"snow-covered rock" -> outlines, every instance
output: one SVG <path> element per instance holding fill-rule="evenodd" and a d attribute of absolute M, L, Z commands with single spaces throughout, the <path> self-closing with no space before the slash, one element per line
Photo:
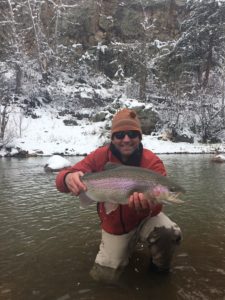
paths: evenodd
<path fill-rule="evenodd" d="M 225 162 L 225 156 L 220 154 L 216 155 L 210 160 L 213 162 L 221 163 Z"/>
<path fill-rule="evenodd" d="M 47 172 L 54 172 L 59 171 L 63 169 L 71 166 L 72 165 L 70 161 L 66 159 L 59 155 L 52 155 L 54 156 L 50 157 L 46 164 L 45 163 L 44 170 Z"/>

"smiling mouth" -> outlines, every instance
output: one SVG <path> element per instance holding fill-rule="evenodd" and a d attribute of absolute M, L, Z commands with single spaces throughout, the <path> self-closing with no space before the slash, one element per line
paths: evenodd
<path fill-rule="evenodd" d="M 126 147 L 133 147 L 133 144 L 129 143 L 124 143 L 122 144 L 121 145 L 121 146 Z"/>
<path fill-rule="evenodd" d="M 131 145 L 121 145 L 121 148 L 126 149 L 133 149 L 133 146 Z"/>

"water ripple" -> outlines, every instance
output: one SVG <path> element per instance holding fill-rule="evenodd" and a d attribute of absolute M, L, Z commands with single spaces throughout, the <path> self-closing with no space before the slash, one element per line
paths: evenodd
<path fill-rule="evenodd" d="M 174 262 L 173 272 L 169 278 L 160 278 L 148 275 L 138 267 L 139 273 L 132 267 L 126 275 L 126 283 L 120 287 L 111 287 L 110 292 L 107 287 L 96 285 L 88 275 L 98 249 L 100 237 L 99 220 L 94 206 L 84 210 L 79 207 L 79 200 L 69 195 L 60 194 L 55 188 L 55 174 L 47 174 L 43 172 L 44 158 L 21 160 L 0 160 L 1 189 L 0 202 L 0 298 L 10 299 L 7 295 L 13 292 L 14 296 L 13 300 L 59 299 L 64 297 L 70 299 L 126 299 L 128 294 L 130 299 L 142 300 L 149 299 L 149 294 L 155 299 L 225 299 L 224 289 L 225 263 L 224 253 L 225 249 L 225 221 L 224 217 L 225 209 L 224 197 L 225 193 L 225 165 L 212 165 L 208 156 L 172 155 L 162 155 L 170 177 L 175 178 L 187 191 L 184 204 L 177 206 L 165 206 L 165 211 L 182 229 L 184 238 Z"/>

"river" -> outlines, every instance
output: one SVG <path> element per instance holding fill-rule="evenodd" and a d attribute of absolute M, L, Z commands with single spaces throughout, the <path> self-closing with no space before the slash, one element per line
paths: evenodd
<path fill-rule="evenodd" d="M 80 209 L 78 199 L 74 197 L 57 192 L 54 181 L 56 175 L 45 173 L 43 167 L 47 159 L 42 157 L 25 159 L 0 159 L 0 300 L 7 300 L 118 300 L 147 300 L 151 299 L 158 300 L 165 299 L 169 300 L 182 299 L 194 300 L 201 299 L 225 300 L 225 164 L 211 163 L 209 155 L 186 155 L 160 155 L 166 166 L 169 175 L 182 185 L 188 191 L 184 197 L 185 203 L 181 205 L 173 205 L 165 206 L 164 211 L 181 227 L 183 234 L 183 240 L 174 259 L 172 269 L 169 275 L 165 276 L 149 273 L 146 267 L 144 253 L 139 249 L 132 259 L 130 264 L 116 285 L 94 282 L 89 273 L 95 258 L 100 240 L 100 231 L 96 208 L 92 206 L 87 209 Z M 72 162 L 76 162 L 79 158 L 70 158 Z"/>

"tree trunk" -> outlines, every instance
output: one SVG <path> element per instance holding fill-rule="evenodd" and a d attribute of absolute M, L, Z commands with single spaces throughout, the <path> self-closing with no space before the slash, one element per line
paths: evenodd
<path fill-rule="evenodd" d="M 20 94 L 21 92 L 22 82 L 22 78 L 23 72 L 19 64 L 17 63 L 15 64 L 16 72 L 16 87 L 15 92 L 16 94 Z"/>

